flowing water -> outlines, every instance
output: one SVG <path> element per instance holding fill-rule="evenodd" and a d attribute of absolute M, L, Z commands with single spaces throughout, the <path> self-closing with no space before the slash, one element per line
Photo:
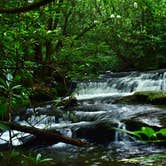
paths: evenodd
<path fill-rule="evenodd" d="M 32 147 L 33 151 L 37 151 L 50 156 L 55 159 L 58 165 L 69 165 L 73 166 L 82 165 L 88 165 L 92 166 L 103 165 L 123 166 L 126 164 L 119 162 L 120 159 L 159 153 L 166 153 L 165 147 L 160 146 L 153 144 L 149 144 L 141 142 L 123 132 L 112 130 L 112 126 L 118 128 L 125 130 L 136 130 L 144 125 L 153 126 L 157 128 L 162 127 L 166 127 L 165 119 L 166 115 L 166 108 L 160 108 L 153 105 L 141 105 L 113 104 L 115 99 L 139 91 L 146 91 L 150 90 L 157 91 L 166 91 L 166 71 L 164 70 L 140 73 L 136 72 L 124 73 L 108 73 L 102 76 L 98 80 L 83 82 L 78 84 L 74 94 L 78 100 L 79 105 L 66 113 L 60 108 L 57 110 L 55 115 L 49 114 L 54 108 L 50 105 L 46 105 L 45 107 L 40 107 L 26 110 L 27 116 L 20 118 L 16 116 L 16 121 L 25 125 L 32 125 L 39 128 L 49 128 L 58 130 L 59 132 L 68 137 L 80 138 L 89 142 L 89 147 L 81 148 L 59 142 L 53 145 L 45 147 L 39 144 Z M 13 139 L 13 144 L 15 145 L 22 144 L 22 137 L 27 138 L 27 134 L 23 133 L 20 135 L 15 130 L 13 134 L 18 134 L 18 139 Z M 4 140 L 8 139 L 8 133 L 4 133 L 1 137 L 0 142 L 1 144 L 7 142 Z"/>
<path fill-rule="evenodd" d="M 130 72 L 118 73 L 119 74 L 113 73 L 109 73 L 100 77 L 102 78 L 96 81 L 91 81 L 83 83 L 80 83 L 77 88 L 77 93 L 76 97 L 81 100 L 86 99 L 101 97 L 105 97 L 109 96 L 118 95 L 122 96 L 123 95 L 127 95 L 137 91 L 145 91 L 152 90 L 156 91 L 161 90 L 166 91 L 166 73 L 165 69 L 160 71 L 143 73 L 134 72 Z"/>

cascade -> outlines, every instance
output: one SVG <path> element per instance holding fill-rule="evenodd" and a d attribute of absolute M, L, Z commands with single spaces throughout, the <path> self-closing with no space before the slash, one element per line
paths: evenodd
<path fill-rule="evenodd" d="M 128 135 L 124 132 L 116 130 L 115 135 L 115 137 L 114 142 L 117 143 L 121 141 L 124 142 L 128 142 L 129 140 L 129 135 Z M 126 125 L 124 123 L 120 122 L 118 122 L 118 124 L 117 128 L 119 129 L 126 130 Z"/>
<path fill-rule="evenodd" d="M 133 93 L 137 91 L 155 91 L 166 90 L 166 70 L 161 70 L 163 71 L 146 72 L 138 73 L 140 72 L 119 73 L 112 73 L 105 75 L 104 75 L 99 79 L 96 81 L 83 82 L 78 84 L 75 93 L 76 98 L 81 100 L 82 99 L 87 99 L 100 97 L 115 96 L 119 96 L 128 95 Z"/>
<path fill-rule="evenodd" d="M 73 108 L 70 114 L 64 112 L 62 107 L 54 109 L 54 106 L 50 105 L 34 108 L 29 108 L 23 111 L 23 117 L 16 116 L 14 120 L 15 121 L 22 125 L 31 125 L 37 128 L 51 129 L 51 131 L 57 131 L 67 137 L 84 139 L 91 143 L 90 147 L 78 149 L 75 147 L 62 142 L 55 141 L 55 144 L 47 146 L 43 145 L 40 140 L 35 142 L 35 146 L 30 144 L 29 146 L 34 150 L 44 154 L 51 154 L 55 157 L 57 162 L 61 157 L 65 166 L 72 162 L 70 160 L 78 162 L 78 160 L 83 161 L 82 159 L 89 162 L 83 164 L 86 165 L 95 165 L 95 159 L 97 161 L 96 165 L 107 165 L 106 160 L 108 160 L 108 165 L 117 165 L 109 163 L 117 157 L 119 165 L 119 158 L 129 157 L 159 153 L 164 154 L 166 153 L 165 147 L 162 148 L 157 146 L 147 144 L 138 140 L 137 138 L 133 137 L 122 131 L 126 129 L 130 131 L 137 130 L 142 126 L 149 126 L 157 128 L 165 127 L 166 109 L 151 105 L 141 104 L 124 104 L 113 102 L 119 97 L 123 95 L 131 94 L 137 91 L 157 90 L 166 91 L 166 71 L 154 72 L 148 72 L 140 73 L 136 72 L 124 73 L 110 73 L 101 77 L 100 79 L 93 81 L 79 83 L 75 92 L 77 99 L 84 99 L 79 101 L 77 106 Z M 12 131 L 12 144 L 15 146 L 26 144 L 28 142 L 33 142 L 34 136 L 27 133 L 23 133 L 16 131 Z M 9 131 L 1 132 L 0 141 L 0 148 L 6 147 L 9 139 Z M 122 130 L 112 130 L 113 126 Z M 105 147 L 97 146 L 99 144 Z M 95 146 L 92 146 L 94 142 Z M 63 158 L 67 156 L 67 159 Z"/>
<path fill-rule="evenodd" d="M 166 72 L 165 71 L 163 75 L 163 79 L 162 90 L 165 91 L 166 91 Z"/>

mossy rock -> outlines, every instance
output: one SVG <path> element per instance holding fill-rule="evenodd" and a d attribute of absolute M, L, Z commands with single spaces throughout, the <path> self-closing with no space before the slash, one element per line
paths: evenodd
<path fill-rule="evenodd" d="M 162 105 L 166 105 L 166 92 L 160 91 L 138 91 L 140 92 L 136 92 L 132 95 L 127 96 L 123 97 L 117 101 L 116 102 L 120 103 L 131 104 L 135 103 L 139 104 L 137 103 L 149 104 Z"/>
<path fill-rule="evenodd" d="M 128 158 L 120 160 L 120 162 L 126 165 L 126 164 L 130 165 L 128 164 L 145 166 L 149 165 L 150 166 L 150 165 L 155 166 L 162 166 L 166 165 L 166 154 L 160 153 L 162 154 L 155 154 L 143 156 L 137 157 Z"/>

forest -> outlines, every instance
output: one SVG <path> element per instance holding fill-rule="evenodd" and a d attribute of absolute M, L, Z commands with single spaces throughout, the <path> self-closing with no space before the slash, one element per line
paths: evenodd
<path fill-rule="evenodd" d="M 0 0 L 0 7 L 0 130 L 0 165 L 4 166 L 17 165 L 67 165 L 76 166 L 80 164 L 85 165 L 115 165 L 119 166 L 126 165 L 153 165 L 158 166 L 166 164 L 166 149 L 162 147 L 166 144 L 166 55 L 166 0 L 160 0 L 7 0 Z M 126 147 L 133 149 L 133 152 L 127 151 L 123 158 L 123 153 Z M 148 147 L 156 149 L 155 153 L 148 151 Z M 143 148 L 142 152 L 136 149 Z M 148 157 L 142 159 L 142 155 Z"/>

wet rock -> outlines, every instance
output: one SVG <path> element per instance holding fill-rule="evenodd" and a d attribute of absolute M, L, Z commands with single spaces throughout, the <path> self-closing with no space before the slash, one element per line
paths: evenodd
<path fill-rule="evenodd" d="M 125 121 L 126 126 L 126 130 L 128 131 L 132 131 L 137 133 L 138 135 L 139 133 L 140 138 L 136 137 L 136 138 L 141 140 L 142 141 L 146 141 L 150 143 L 151 142 L 152 144 L 152 142 L 156 144 L 156 145 L 160 145 L 160 146 L 164 145 L 165 147 L 166 141 L 165 143 L 166 137 L 166 131 L 164 126 L 163 128 L 163 126 L 151 123 L 149 123 L 143 119 L 137 118 L 133 118 L 135 119 L 132 119 Z"/>
<path fill-rule="evenodd" d="M 166 116 L 164 116 L 161 118 L 161 122 L 162 126 L 164 126 L 166 129 Z"/>
<path fill-rule="evenodd" d="M 166 103 L 166 92 L 160 91 L 138 91 L 140 92 L 136 92 L 132 95 L 127 96 L 123 97 L 122 98 L 115 101 L 114 103 L 121 103 L 128 104 L 141 103 L 146 104 L 144 103 L 150 104 L 161 105 L 165 105 Z"/>
<path fill-rule="evenodd" d="M 86 139 L 91 142 L 96 144 L 100 144 L 107 145 L 112 141 L 114 140 L 115 134 L 115 130 L 111 129 L 117 125 L 113 123 L 108 121 L 104 121 L 102 122 L 97 122 L 88 126 L 84 126 L 80 127 L 76 130 L 75 130 L 73 134 L 77 137 Z"/>
<path fill-rule="evenodd" d="M 76 107 L 77 112 L 78 111 L 82 111 L 86 112 L 93 111 L 94 112 L 104 110 L 104 107 L 102 105 L 98 104 L 92 104 L 90 105 L 83 105 Z"/>
<path fill-rule="evenodd" d="M 104 116 L 105 116 L 106 112 L 104 111 L 93 111 L 95 112 L 91 111 L 90 112 L 84 111 L 77 111 L 76 110 L 75 115 L 78 121 L 95 121 L 99 119 Z"/>
<path fill-rule="evenodd" d="M 62 106 L 64 107 L 64 109 L 68 109 L 72 108 L 77 105 L 77 99 L 74 97 L 70 96 L 65 98 L 57 105 Z"/>
<path fill-rule="evenodd" d="M 133 118 L 135 119 L 130 119 L 125 121 L 126 127 L 127 130 L 132 131 L 140 130 L 142 126 L 143 127 L 150 127 L 154 129 L 155 130 L 161 129 L 160 128 L 160 127 L 156 125 L 154 125 L 147 123 L 141 119 L 137 118 Z"/>

